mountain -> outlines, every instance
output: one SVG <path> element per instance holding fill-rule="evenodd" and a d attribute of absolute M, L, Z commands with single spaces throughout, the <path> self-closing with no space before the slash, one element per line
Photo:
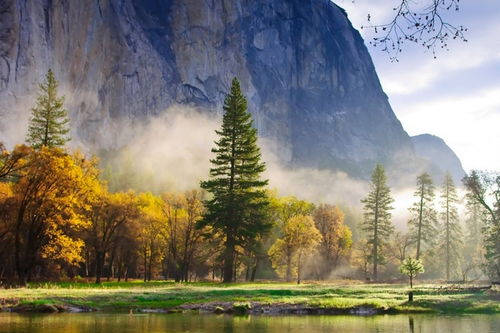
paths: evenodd
<path fill-rule="evenodd" d="M 411 138 L 415 151 L 416 155 L 423 158 L 429 162 L 428 169 L 433 176 L 437 184 L 441 184 L 445 172 L 449 172 L 453 177 L 456 184 L 461 184 L 462 179 L 466 173 L 463 168 L 460 160 L 451 148 L 446 144 L 444 140 L 439 137 L 429 134 L 420 134 L 422 135 L 412 136 Z"/>
<path fill-rule="evenodd" d="M 52 1 L 2 0 L 0 4 L 0 141 L 22 142 L 30 108 L 34 103 L 37 85 L 49 67 L 55 71 L 72 121 L 72 135 L 94 149 L 122 147 L 132 140 L 134 124 L 163 113 L 172 105 L 188 105 L 209 113 L 220 114 L 224 96 L 233 77 L 239 77 L 260 135 L 272 142 L 272 149 L 287 165 L 343 169 L 352 174 L 367 177 L 375 162 L 391 163 L 394 156 L 414 156 L 412 142 L 392 110 L 382 89 L 369 54 L 360 35 L 351 25 L 344 11 L 329 0 L 109 0 Z"/>

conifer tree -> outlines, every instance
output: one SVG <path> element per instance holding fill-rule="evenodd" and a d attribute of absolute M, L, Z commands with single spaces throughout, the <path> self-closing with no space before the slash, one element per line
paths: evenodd
<path fill-rule="evenodd" d="M 482 233 L 485 223 L 486 212 L 481 204 L 475 200 L 471 192 L 470 191 L 465 194 L 465 209 L 464 232 L 464 245 L 462 253 L 462 271 L 463 279 L 466 280 L 468 274 L 473 274 L 476 279 L 483 274 L 481 267 L 483 263 L 484 253 L 484 247 Z"/>
<path fill-rule="evenodd" d="M 387 179 L 383 166 L 377 163 L 372 175 L 370 187 L 370 191 L 367 197 L 361 201 L 364 205 L 364 216 L 363 229 L 367 234 L 368 244 L 372 245 L 372 253 L 371 257 L 373 264 L 373 279 L 376 280 L 378 273 L 378 264 L 383 263 L 384 259 L 381 253 L 382 246 L 385 244 L 394 230 L 391 220 L 391 215 L 390 211 L 394 208 L 390 205 L 394 201 L 390 193 L 390 188 L 386 185 Z"/>
<path fill-rule="evenodd" d="M 39 85 L 40 93 L 37 98 L 36 106 L 32 110 L 32 115 L 29 124 L 28 133 L 26 141 L 33 147 L 38 149 L 43 146 L 51 148 L 54 147 L 63 147 L 70 139 L 67 135 L 69 131 L 68 126 L 69 120 L 67 112 L 64 108 L 64 97 L 58 97 L 57 94 L 58 83 L 51 69 L 49 69 L 46 75 L 44 82 Z"/>
<path fill-rule="evenodd" d="M 435 188 L 431 177 L 428 173 L 424 173 L 417 177 L 417 189 L 414 194 L 414 197 L 418 199 L 409 210 L 413 217 L 409 220 L 410 233 L 417 245 L 416 256 L 416 260 L 420 259 L 421 252 L 423 243 L 431 244 L 434 239 L 436 231 L 435 225 L 437 221 L 436 212 L 433 203 L 435 196 L 434 190 Z"/>
<path fill-rule="evenodd" d="M 441 208 L 442 206 L 441 217 L 442 222 L 440 232 L 439 247 L 440 253 L 445 261 L 446 271 L 446 278 L 448 282 L 450 279 L 450 274 L 451 266 L 458 267 L 459 252 L 459 248 L 461 244 L 461 231 L 459 223 L 457 206 L 458 198 L 456 188 L 451 175 L 446 173 L 441 193 Z"/>
<path fill-rule="evenodd" d="M 465 221 L 466 231 L 466 238 L 469 248 L 473 250 L 472 252 L 476 253 L 478 248 L 481 246 L 481 231 L 484 226 L 484 218 L 485 212 L 481 204 L 474 199 L 470 192 L 468 192 L 465 197 L 465 201 L 466 217 Z"/>
<path fill-rule="evenodd" d="M 233 282 L 234 276 L 235 250 L 237 246 L 247 246 L 260 235 L 269 230 L 271 225 L 268 221 L 267 214 L 269 202 L 264 188 L 269 181 L 260 179 L 260 175 L 265 169 L 265 165 L 261 160 L 261 156 L 257 141 L 257 132 L 253 125 L 251 114 L 247 110 L 247 101 L 241 92 L 238 80 L 234 78 L 232 82 L 231 89 L 224 102 L 224 112 L 221 130 L 215 131 L 219 138 L 215 143 L 216 147 L 211 150 L 216 156 L 211 162 L 212 166 L 209 179 L 201 182 L 201 187 L 211 193 L 211 198 L 205 202 L 206 210 L 202 219 L 198 224 L 198 227 L 210 226 L 214 233 L 219 233 L 224 236 L 223 271 L 223 282 Z"/>

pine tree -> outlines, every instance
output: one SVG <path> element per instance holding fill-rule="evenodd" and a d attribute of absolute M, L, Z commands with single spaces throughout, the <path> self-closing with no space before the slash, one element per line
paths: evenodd
<path fill-rule="evenodd" d="M 484 225 L 484 218 L 485 212 L 481 204 L 474 199 L 470 192 L 468 192 L 465 197 L 466 220 L 465 218 L 466 234 L 467 244 L 469 245 L 469 249 L 472 249 L 475 254 L 482 243 L 481 236 L 482 238 L 481 231 Z"/>
<path fill-rule="evenodd" d="M 456 188 L 451 175 L 446 173 L 441 193 L 441 201 L 442 213 L 441 211 L 442 228 L 440 231 L 439 247 L 440 253 L 444 258 L 446 269 L 446 278 L 448 282 L 450 279 L 450 274 L 451 266 L 458 267 L 459 260 L 459 248 L 461 244 L 461 231 L 459 223 L 457 206 L 458 198 Z"/>
<path fill-rule="evenodd" d="M 230 91 L 224 102 L 224 112 L 221 131 L 215 131 L 219 138 L 215 143 L 216 147 L 211 150 L 216 156 L 211 162 L 213 166 L 210 170 L 210 179 L 201 182 L 201 187 L 211 193 L 211 198 L 205 202 L 207 208 L 202 220 L 198 223 L 198 227 L 211 226 L 214 233 L 220 233 L 224 235 L 224 253 L 223 282 L 232 282 L 234 278 L 235 247 L 247 245 L 269 229 L 271 225 L 267 218 L 267 209 L 269 202 L 264 188 L 269 181 L 260 179 L 260 175 L 265 169 L 265 165 L 261 160 L 261 156 L 257 141 L 257 133 L 250 114 L 247 110 L 247 101 L 241 92 L 238 80 L 234 78 Z"/>
<path fill-rule="evenodd" d="M 63 105 L 64 101 L 64 97 L 58 97 L 57 94 L 58 83 L 51 69 L 49 69 L 46 75 L 44 82 L 39 85 L 40 93 L 37 99 L 36 105 L 32 110 L 32 116 L 29 123 L 28 133 L 26 141 L 33 147 L 38 149 L 44 146 L 51 148 L 54 147 L 63 147 L 70 139 L 67 135 L 69 131 L 68 127 L 69 119 Z"/>
<path fill-rule="evenodd" d="M 363 229 L 367 234 L 368 244 L 372 245 L 372 253 L 371 258 L 373 262 L 373 279 L 376 280 L 378 273 L 378 264 L 383 263 L 384 259 L 381 253 L 381 249 L 388 239 L 394 230 L 391 220 L 391 214 L 389 211 L 394 208 L 390 204 L 394 201 L 390 193 L 390 189 L 386 184 L 387 179 L 383 166 L 377 163 L 372 175 L 370 187 L 370 191 L 367 197 L 361 201 L 364 205 L 364 216 Z"/>
<path fill-rule="evenodd" d="M 468 275 L 473 275 L 477 280 L 483 273 L 480 268 L 483 264 L 484 252 L 484 246 L 482 236 L 482 230 L 485 225 L 485 220 L 486 212 L 481 204 L 475 200 L 470 191 L 465 196 L 464 244 L 462 255 L 462 275 L 464 281 L 467 280 Z"/>
<path fill-rule="evenodd" d="M 417 177 L 417 189 L 413 195 L 418 199 L 409 210 L 413 217 L 409 220 L 410 233 L 417 245 L 416 256 L 416 260 L 420 259 L 422 247 L 422 243 L 431 244 L 434 239 L 436 231 L 435 226 L 437 222 L 436 212 L 434 208 L 433 203 L 435 196 L 434 190 L 435 188 L 431 177 L 428 173 L 424 173 Z"/>

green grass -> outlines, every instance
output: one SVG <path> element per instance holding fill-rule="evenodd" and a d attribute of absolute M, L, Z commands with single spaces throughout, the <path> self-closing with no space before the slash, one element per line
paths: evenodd
<path fill-rule="evenodd" d="M 100 285 L 89 283 L 51 283 L 31 284 L 26 288 L 0 290 L 0 303 L 5 307 L 20 305 L 30 305 L 37 306 L 45 304 L 89 307 L 105 311 L 127 311 L 131 309 L 170 309 L 186 304 L 217 302 L 234 302 L 237 306 L 251 302 L 259 302 L 267 304 L 298 304 L 312 308 L 325 309 L 348 309 L 362 307 L 381 309 L 397 313 L 424 313 L 428 312 L 457 314 L 464 313 L 500 313 L 500 293 L 468 288 L 457 288 L 435 285 L 422 285 L 414 289 L 415 301 L 407 304 L 407 295 L 408 289 L 406 285 L 370 284 L 358 284 L 346 285 L 331 283 L 316 283 L 298 285 L 283 283 L 241 283 L 231 284 L 209 283 L 189 283 L 183 284 L 162 281 L 146 282 L 134 281 L 132 282 L 105 282 Z"/>

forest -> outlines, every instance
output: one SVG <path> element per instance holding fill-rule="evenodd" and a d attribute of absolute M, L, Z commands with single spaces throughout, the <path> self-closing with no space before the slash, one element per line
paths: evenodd
<path fill-rule="evenodd" d="M 452 282 L 465 282 L 477 280 L 500 281 L 500 175 L 474 170 L 462 180 L 466 192 L 463 198 L 449 173 L 437 183 L 426 172 L 415 179 L 414 202 L 408 209 L 410 218 L 405 232 L 397 231 L 392 221 L 393 199 L 383 164 L 374 165 L 369 191 L 360 201 L 362 212 L 333 203 L 308 202 L 299 198 L 279 195 L 279 189 L 270 189 L 262 174 L 265 169 L 258 145 L 258 137 L 238 81 L 234 79 L 225 100 L 223 118 L 212 153 L 211 168 L 198 188 L 182 193 L 166 190 L 161 193 L 137 192 L 127 188 L 117 191 L 109 191 L 108 180 L 97 158 L 65 147 L 70 140 L 68 113 L 57 91 L 58 83 L 50 69 L 40 87 L 40 92 L 30 120 L 26 142 L 10 149 L 0 146 L 0 285 L 23 285 L 35 281 L 91 281 L 141 279 L 145 281 L 157 280 L 192 281 L 220 280 L 224 282 L 266 280 L 302 281 L 307 280 L 354 279 L 369 281 L 400 281 L 416 277 Z"/>

